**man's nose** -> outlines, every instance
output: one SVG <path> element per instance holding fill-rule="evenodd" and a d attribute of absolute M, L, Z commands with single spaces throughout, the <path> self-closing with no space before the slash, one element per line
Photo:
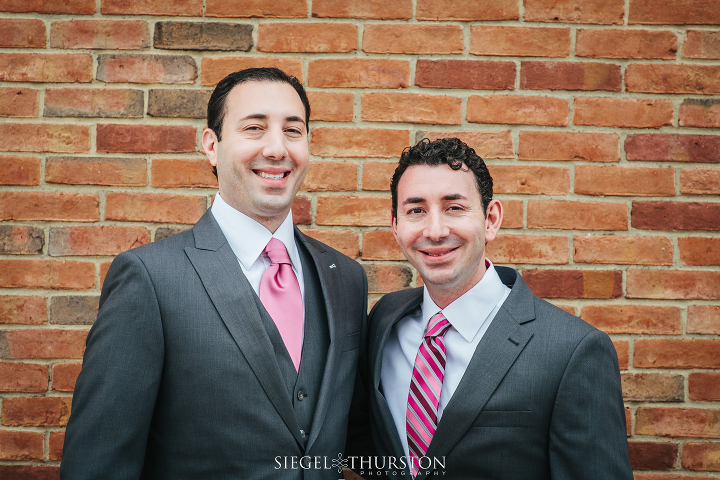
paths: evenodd
<path fill-rule="evenodd" d="M 445 222 L 444 216 L 440 213 L 436 212 L 430 212 L 427 217 L 427 222 L 424 234 L 428 238 L 433 241 L 437 241 L 441 240 L 449 235 L 449 228 Z"/>
<path fill-rule="evenodd" d="M 265 158 L 279 161 L 285 159 L 288 155 L 283 132 L 279 129 L 272 129 L 267 131 L 264 137 L 265 142 L 262 153 Z"/>

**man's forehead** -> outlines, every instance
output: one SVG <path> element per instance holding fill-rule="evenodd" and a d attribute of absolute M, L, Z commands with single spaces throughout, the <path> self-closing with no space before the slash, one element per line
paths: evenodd
<path fill-rule="evenodd" d="M 477 191 L 476 181 L 474 173 L 465 165 L 456 170 L 445 164 L 439 165 L 413 165 L 407 168 L 400 179 L 398 186 L 398 195 L 401 202 L 422 200 L 428 200 L 432 198 L 447 199 L 472 198 L 473 191 Z"/>
<path fill-rule="evenodd" d="M 256 109 L 266 109 L 270 110 L 282 106 L 283 109 L 291 110 L 296 109 L 304 114 L 305 108 L 299 95 L 292 85 L 285 82 L 277 81 L 265 81 L 251 80 L 235 85 L 228 94 L 227 101 L 228 107 L 243 109 L 251 108 Z M 278 100 L 282 98 L 283 102 L 272 102 L 272 100 Z"/>

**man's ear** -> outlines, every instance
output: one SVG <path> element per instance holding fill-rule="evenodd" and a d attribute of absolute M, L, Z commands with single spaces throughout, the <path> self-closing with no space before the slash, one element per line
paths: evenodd
<path fill-rule="evenodd" d="M 212 166 L 217 167 L 217 160 L 218 154 L 217 149 L 219 141 L 216 134 L 211 128 L 205 127 L 203 131 L 201 141 L 202 147 L 210 162 Z"/>
<path fill-rule="evenodd" d="M 391 216 L 391 226 L 393 234 L 397 242 L 397 224 L 396 211 L 392 208 L 390 212 Z"/>
<path fill-rule="evenodd" d="M 486 224 L 485 237 L 486 243 L 492 242 L 495 238 L 501 226 L 503 215 L 503 209 L 501 203 L 497 200 L 492 200 L 488 206 L 486 214 Z"/>

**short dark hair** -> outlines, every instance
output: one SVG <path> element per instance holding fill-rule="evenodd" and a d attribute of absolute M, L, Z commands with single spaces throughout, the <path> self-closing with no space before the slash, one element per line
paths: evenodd
<path fill-rule="evenodd" d="M 400 179 L 408 167 L 415 165 L 425 165 L 432 166 L 447 165 L 454 170 L 459 170 L 464 164 L 474 173 L 481 199 L 483 212 L 487 213 L 488 206 L 493 196 L 493 181 L 483 160 L 472 148 L 457 138 L 451 137 L 431 141 L 425 137 L 415 145 L 404 149 L 400 158 L 399 164 L 394 173 L 391 181 L 392 211 L 393 217 L 397 219 L 397 189 Z"/>
<path fill-rule="evenodd" d="M 218 83 L 212 93 L 207 106 L 207 122 L 208 128 L 214 131 L 219 142 L 221 140 L 223 123 L 227 110 L 226 100 L 231 90 L 238 85 L 249 81 L 268 82 L 284 82 L 293 87 L 298 94 L 305 110 L 305 116 L 306 130 L 309 131 L 310 105 L 305 89 L 297 78 L 274 67 L 264 67 L 262 68 L 249 68 L 229 74 Z M 213 166 L 213 172 L 217 178 L 217 169 Z"/>

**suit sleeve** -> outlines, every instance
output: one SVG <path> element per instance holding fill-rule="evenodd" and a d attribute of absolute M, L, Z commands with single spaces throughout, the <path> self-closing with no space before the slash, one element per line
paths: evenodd
<path fill-rule="evenodd" d="M 584 478 L 615 480 L 632 480 L 633 476 L 629 461 L 625 418 L 617 356 L 613 344 L 607 335 L 598 330 L 593 330 L 582 339 L 569 360 L 559 387 L 550 425 L 549 447 L 552 480 L 568 480 Z"/>
<path fill-rule="evenodd" d="M 77 380 L 73 398 L 71 414 L 66 431 L 63 458 L 60 474 L 62 480 L 111 479 L 140 479 L 143 466 L 147 439 L 163 368 L 164 348 L 159 306 L 151 279 L 142 261 L 132 251 L 117 256 L 107 274 L 101 296 L 98 317 L 87 338 L 82 370 Z"/>

